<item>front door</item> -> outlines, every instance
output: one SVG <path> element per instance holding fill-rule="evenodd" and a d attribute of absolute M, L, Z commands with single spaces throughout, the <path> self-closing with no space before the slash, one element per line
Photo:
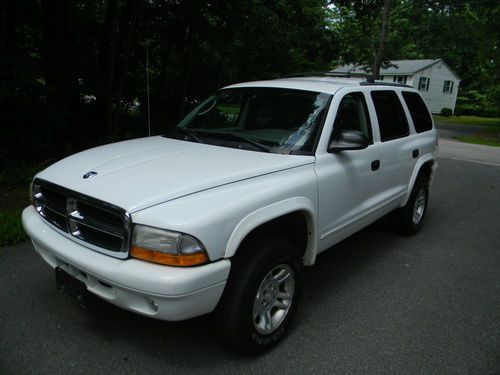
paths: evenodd
<path fill-rule="evenodd" d="M 381 187 L 379 175 L 380 161 L 379 143 L 374 143 L 372 127 L 365 97 L 363 92 L 350 92 L 331 104 L 334 111 L 336 103 L 339 103 L 330 138 L 330 142 L 343 130 L 357 130 L 362 132 L 370 139 L 367 149 L 343 151 L 332 153 L 318 153 L 315 167 L 318 178 L 319 190 L 319 251 L 324 250 L 339 241 L 360 229 L 371 221 L 371 215 L 376 209 L 380 201 Z"/>

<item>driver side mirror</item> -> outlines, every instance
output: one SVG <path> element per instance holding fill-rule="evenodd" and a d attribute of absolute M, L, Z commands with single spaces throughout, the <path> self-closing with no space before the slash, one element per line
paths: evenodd
<path fill-rule="evenodd" d="M 330 153 L 334 153 L 347 150 L 359 150 L 368 147 L 369 143 L 368 137 L 360 131 L 356 130 L 344 130 L 334 139 L 330 143 L 327 151 Z"/>

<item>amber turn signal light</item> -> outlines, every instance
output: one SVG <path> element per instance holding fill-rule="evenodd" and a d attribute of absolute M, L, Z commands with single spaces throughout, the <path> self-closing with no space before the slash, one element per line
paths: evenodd
<path fill-rule="evenodd" d="M 135 258 L 155 263 L 173 266 L 194 266 L 203 264 L 209 262 L 208 255 L 204 252 L 198 252 L 191 254 L 183 254 L 175 255 L 157 251 L 153 251 L 142 248 L 135 246 L 133 246 L 130 251 L 130 255 Z"/>

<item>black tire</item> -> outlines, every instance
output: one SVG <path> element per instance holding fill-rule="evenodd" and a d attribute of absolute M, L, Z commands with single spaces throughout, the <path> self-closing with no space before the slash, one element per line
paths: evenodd
<path fill-rule="evenodd" d="M 238 250 L 238 254 L 233 260 L 229 280 L 221 300 L 215 312 L 216 329 L 225 341 L 234 348 L 247 353 L 259 353 L 271 348 L 283 338 L 292 320 L 297 308 L 302 287 L 302 268 L 297 250 L 293 244 L 284 239 L 276 237 L 264 237 L 247 242 Z M 270 320 L 261 317 L 268 317 L 269 313 L 276 326 L 264 324 Z M 281 283 L 277 283 L 278 275 L 283 276 L 290 273 Z M 291 294 L 291 298 L 281 298 L 277 295 L 285 295 Z M 269 308 L 276 303 L 280 304 L 282 308 L 278 307 Z M 268 314 L 262 311 L 269 311 Z"/>
<path fill-rule="evenodd" d="M 409 198 L 407 204 L 403 207 L 397 210 L 395 219 L 399 230 L 402 234 L 409 235 L 414 235 L 422 228 L 424 219 L 426 214 L 429 194 L 429 188 L 428 177 L 425 175 L 419 175 L 416 180 Z"/>

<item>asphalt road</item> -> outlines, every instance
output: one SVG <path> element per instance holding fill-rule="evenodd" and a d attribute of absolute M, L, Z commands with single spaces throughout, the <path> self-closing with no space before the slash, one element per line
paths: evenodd
<path fill-rule="evenodd" d="M 476 125 L 454 124 L 439 123 L 435 123 L 436 127 L 438 131 L 440 138 L 453 139 L 457 137 L 457 136 L 472 135 L 485 127 L 486 126 Z"/>
<path fill-rule="evenodd" d="M 484 164 L 489 164 L 495 166 L 500 167 L 500 147 L 471 144 L 459 142 L 444 138 L 439 138 L 439 145 L 438 156 L 442 158 L 453 159 L 467 161 L 471 161 Z"/>
<path fill-rule="evenodd" d="M 380 224 L 371 226 L 318 257 L 317 264 L 306 271 L 306 284 L 301 308 L 292 331 L 281 345 L 260 357 L 245 357 L 220 344 L 210 331 L 210 320 L 205 317 L 179 323 L 160 322 L 135 315 L 98 301 L 90 308 L 84 309 L 56 291 L 53 272 L 34 252 L 29 243 L 0 249 L 0 374 L 77 374 L 81 373 L 174 374 L 193 373 L 252 374 L 284 373 L 301 374 L 500 374 L 500 167 L 448 159 L 441 159 L 431 195 L 431 203 L 425 226 L 418 235 L 408 238 L 393 234 Z"/>
<path fill-rule="evenodd" d="M 485 126 L 453 124 L 436 123 L 439 136 L 439 156 L 444 158 L 461 160 L 477 162 L 496 166 L 500 166 L 500 147 L 487 146 L 460 142 L 455 141 L 457 137 L 465 135 L 472 135 L 485 128 Z"/>

